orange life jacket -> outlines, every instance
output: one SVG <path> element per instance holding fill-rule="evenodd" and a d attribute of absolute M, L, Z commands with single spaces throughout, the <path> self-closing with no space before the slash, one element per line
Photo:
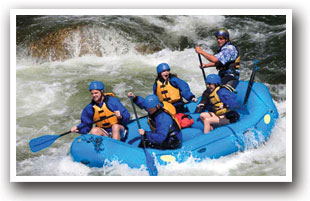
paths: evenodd
<path fill-rule="evenodd" d="M 181 99 L 180 90 L 177 88 L 171 85 L 170 81 L 168 80 L 164 82 L 164 83 L 159 80 L 156 81 L 157 86 L 156 90 L 156 94 L 161 102 L 165 101 L 170 103 L 174 103 L 180 100 Z"/>
<path fill-rule="evenodd" d="M 103 104 L 100 108 L 98 105 L 93 105 L 94 111 L 93 120 L 94 122 L 99 121 L 99 122 L 96 123 L 96 126 L 102 128 L 108 128 L 112 127 L 113 124 L 117 124 L 118 122 L 118 120 L 116 116 L 115 117 L 115 113 L 108 108 L 107 104 L 106 104 L 109 97 L 110 96 L 114 96 L 114 94 L 112 93 L 104 93 L 105 99 Z M 98 120 L 102 119 L 102 121 L 100 121 Z"/>

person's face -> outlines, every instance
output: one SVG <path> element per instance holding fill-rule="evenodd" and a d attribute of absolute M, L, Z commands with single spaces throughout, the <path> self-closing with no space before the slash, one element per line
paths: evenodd
<path fill-rule="evenodd" d="M 157 107 L 153 108 L 149 108 L 147 109 L 149 114 L 152 114 L 156 112 L 157 111 Z"/>
<path fill-rule="evenodd" d="M 228 41 L 222 36 L 217 36 L 217 40 L 219 47 L 221 47 Z"/>
<path fill-rule="evenodd" d="M 212 90 L 213 92 L 216 87 L 216 85 L 214 84 L 208 83 L 208 86 L 212 93 Z"/>
<path fill-rule="evenodd" d="M 91 91 L 92 99 L 96 102 L 100 102 L 102 98 L 102 94 L 101 91 L 97 90 L 93 90 Z"/>
<path fill-rule="evenodd" d="M 165 80 L 167 80 L 170 74 L 170 71 L 168 70 L 164 70 L 166 71 L 161 72 L 160 76 L 161 74 L 161 77 Z"/>

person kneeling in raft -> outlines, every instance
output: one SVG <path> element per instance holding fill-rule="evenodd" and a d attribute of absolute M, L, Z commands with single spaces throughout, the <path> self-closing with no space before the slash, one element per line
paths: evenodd
<path fill-rule="evenodd" d="M 230 109 L 237 106 L 237 101 L 236 96 L 234 92 L 234 88 L 227 84 L 225 85 L 221 85 L 221 78 L 215 74 L 211 74 L 207 76 L 205 81 L 207 85 L 207 89 L 203 93 L 202 98 L 200 102 L 197 106 L 196 112 L 201 112 L 200 118 L 203 122 L 204 126 L 204 132 L 205 134 L 213 130 L 213 126 L 222 126 L 231 123 L 237 122 L 239 119 L 239 113 Z M 208 112 L 202 112 L 204 109 L 208 109 Z"/>
<path fill-rule="evenodd" d="M 133 92 L 129 92 L 127 97 L 132 97 L 135 104 L 142 109 L 145 109 L 148 113 L 148 123 L 152 131 L 146 131 L 140 128 L 139 130 L 139 134 L 144 136 L 146 146 L 149 147 L 159 149 L 175 149 L 181 147 L 182 139 L 181 128 L 174 116 L 176 112 L 175 107 L 171 104 L 167 102 L 160 103 L 159 98 L 155 95 L 148 95 L 145 99 L 139 96 L 136 96 Z M 139 145 L 142 146 L 142 144 Z"/>
<path fill-rule="evenodd" d="M 124 140 L 126 133 L 125 127 L 124 125 L 129 122 L 130 118 L 130 114 L 126 108 L 122 104 L 114 95 L 113 93 L 104 93 L 104 84 L 99 81 L 92 81 L 89 86 L 89 91 L 91 92 L 92 100 L 83 110 L 81 116 L 81 124 L 72 127 L 70 131 L 74 133 L 77 132 L 84 134 L 88 133 L 95 135 L 110 137 L 117 140 Z M 92 124 L 96 123 L 96 127 L 92 128 Z"/>

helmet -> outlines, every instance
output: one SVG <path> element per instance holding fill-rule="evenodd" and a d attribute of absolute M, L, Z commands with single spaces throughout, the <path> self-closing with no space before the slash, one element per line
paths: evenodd
<path fill-rule="evenodd" d="M 145 100 L 144 105 L 147 109 L 154 108 L 160 103 L 159 98 L 155 95 L 151 94 L 153 95 L 149 95 L 145 97 Z"/>
<path fill-rule="evenodd" d="M 205 81 L 206 83 L 215 84 L 219 84 L 220 86 L 221 82 L 221 78 L 216 74 L 209 74 L 206 79 Z"/>
<path fill-rule="evenodd" d="M 89 86 L 89 91 L 94 90 L 104 90 L 104 84 L 102 82 L 98 81 L 92 81 Z"/>
<path fill-rule="evenodd" d="M 229 40 L 229 33 L 226 29 L 222 28 L 222 29 L 217 30 L 215 34 L 216 38 L 218 36 L 222 36 L 227 40 Z"/>
<path fill-rule="evenodd" d="M 158 65 L 157 68 L 157 73 L 160 73 L 166 70 L 170 70 L 170 66 L 166 63 L 162 63 Z"/>

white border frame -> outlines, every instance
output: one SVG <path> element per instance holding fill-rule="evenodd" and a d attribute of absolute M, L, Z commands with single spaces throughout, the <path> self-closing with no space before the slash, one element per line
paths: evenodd
<path fill-rule="evenodd" d="M 10 100 L 10 181 L 13 182 L 292 182 L 292 10 L 290 9 L 12 9 L 10 13 Z M 16 15 L 286 15 L 286 176 L 159 176 L 155 177 L 143 176 L 16 176 Z"/>

